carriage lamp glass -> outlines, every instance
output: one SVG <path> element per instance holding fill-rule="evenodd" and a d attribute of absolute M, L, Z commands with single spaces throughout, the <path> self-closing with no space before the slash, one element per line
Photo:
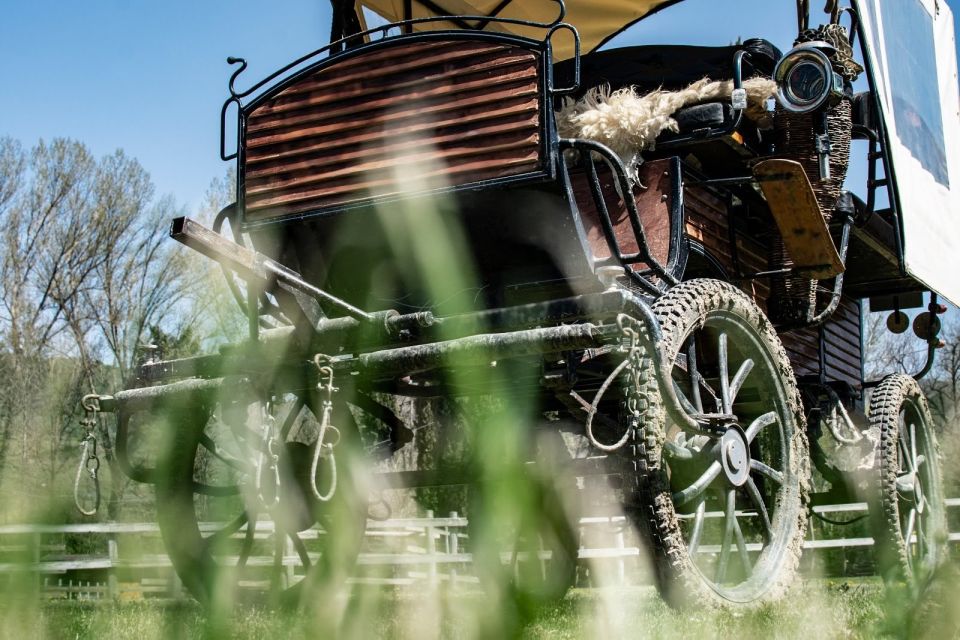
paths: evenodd
<path fill-rule="evenodd" d="M 797 113 L 807 113 L 835 103 L 843 94 L 843 78 L 834 71 L 830 60 L 823 49 L 831 46 L 825 43 L 809 42 L 797 46 L 781 58 L 774 71 L 774 78 L 778 85 L 778 101 L 786 110 Z"/>

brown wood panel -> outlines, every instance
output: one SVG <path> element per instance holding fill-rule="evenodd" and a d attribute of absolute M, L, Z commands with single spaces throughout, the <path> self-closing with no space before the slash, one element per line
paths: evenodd
<path fill-rule="evenodd" d="M 827 380 L 835 380 L 847 382 L 855 387 L 860 387 L 862 354 L 860 317 L 859 306 L 856 301 L 842 297 L 841 302 L 833 316 L 823 326 L 826 347 L 824 357 L 825 371 Z M 819 328 L 810 328 L 783 333 L 780 335 L 797 375 L 819 375 Z"/>
<path fill-rule="evenodd" d="M 257 114 L 265 118 L 251 121 L 247 129 L 250 138 L 260 144 L 275 142 L 277 138 L 265 137 L 264 131 L 268 134 L 277 129 L 305 135 L 315 133 L 316 129 L 303 126 L 312 122 L 344 124 L 341 118 L 361 116 L 356 124 L 363 129 L 395 119 L 394 114 L 403 114 L 403 107 L 413 104 L 417 113 L 435 113 L 473 106 L 484 101 L 477 99 L 477 92 L 494 88 L 516 95 L 535 95 L 535 88 L 530 81 L 536 77 L 536 70 L 524 68 L 519 70 L 501 69 L 492 88 L 490 72 L 478 77 L 469 74 L 451 75 L 438 85 L 430 85 L 423 91 L 407 92 L 402 95 L 406 103 L 398 102 L 396 89 L 391 87 L 394 92 L 384 96 L 382 91 L 366 92 L 363 96 L 347 99 L 342 95 L 326 103 L 306 105 L 304 109 L 288 113 Z M 357 112 L 357 101 L 363 101 L 367 110 Z"/>
<path fill-rule="evenodd" d="M 702 243 L 708 252 L 731 274 L 736 274 L 729 233 L 729 215 L 722 199 L 707 188 L 694 185 L 684 189 L 684 201 L 688 236 Z M 861 385 L 860 368 L 862 359 L 859 308 L 855 301 L 844 298 L 835 314 L 824 326 L 826 344 L 825 369 L 828 380 L 841 380 L 857 387 Z M 820 361 L 819 330 L 814 328 L 782 333 L 781 337 L 788 356 L 798 377 L 819 375 Z M 766 236 L 755 229 L 745 229 L 746 223 L 737 224 L 737 252 L 741 273 L 746 274 L 767 270 L 769 249 L 761 239 Z M 737 283 L 752 295 L 764 309 L 770 288 L 765 279 Z M 821 297 L 819 309 L 827 304 L 828 299 Z"/>
<path fill-rule="evenodd" d="M 672 192 L 674 177 L 670 160 L 658 160 L 645 163 L 639 169 L 639 185 L 634 187 L 632 195 L 635 201 L 646 240 L 652 256 L 662 265 L 666 265 L 669 256 L 670 242 L 670 213 L 674 205 Z M 574 195 L 594 258 L 600 260 L 608 258 L 612 255 L 600 222 L 600 218 L 585 169 L 571 170 L 571 179 Z M 624 255 L 638 253 L 639 246 L 631 224 L 625 203 L 615 188 L 613 174 L 606 165 L 598 165 L 598 178 L 620 251 Z M 633 271 L 641 271 L 647 267 L 644 263 L 632 265 Z"/>
<path fill-rule="evenodd" d="M 539 101 L 540 65 L 538 53 L 510 45 L 463 40 L 443 40 L 426 43 L 397 45 L 347 59 L 303 77 L 257 106 L 247 117 L 244 145 L 244 192 L 248 221 L 324 209 L 375 196 L 394 195 L 542 171 Z"/>
<path fill-rule="evenodd" d="M 704 245 L 705 249 L 718 261 L 725 270 L 735 278 L 738 272 L 744 275 L 766 270 L 768 249 L 759 239 L 758 234 L 743 228 L 742 224 L 737 226 L 736 241 L 736 265 L 731 244 L 729 229 L 729 214 L 723 200 L 709 188 L 694 185 L 684 189 L 687 235 Z M 755 301 L 764 309 L 769 293 L 769 286 L 765 280 L 744 280 L 737 283 L 742 289 L 752 295 Z"/>

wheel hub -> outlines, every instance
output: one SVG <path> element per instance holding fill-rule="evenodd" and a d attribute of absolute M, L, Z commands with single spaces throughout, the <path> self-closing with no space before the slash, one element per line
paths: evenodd
<path fill-rule="evenodd" d="M 734 486 L 742 486 L 749 479 L 750 465 L 750 445 L 744 432 L 738 425 L 730 425 L 721 437 L 720 444 L 720 458 L 724 472 L 729 482 Z"/>
<path fill-rule="evenodd" d="M 922 514 L 925 506 L 925 499 L 922 488 L 922 485 L 920 481 L 919 473 L 916 473 L 914 479 L 914 493 L 915 507 L 918 514 Z"/>

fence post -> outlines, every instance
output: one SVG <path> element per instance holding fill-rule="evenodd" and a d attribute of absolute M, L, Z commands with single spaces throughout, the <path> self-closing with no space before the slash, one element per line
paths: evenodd
<path fill-rule="evenodd" d="M 618 586 L 625 586 L 626 582 L 625 561 L 624 553 L 625 547 L 625 524 L 619 528 L 619 529 L 615 537 L 615 544 L 618 551 L 617 572 Z"/>
<path fill-rule="evenodd" d="M 34 576 L 33 583 L 35 589 L 39 592 L 41 583 L 40 578 L 41 574 L 40 570 L 42 537 L 40 533 L 35 533 L 31 536 L 32 548 L 32 556 L 33 566 L 31 570 Z"/>
<path fill-rule="evenodd" d="M 172 598 L 177 600 L 182 599 L 182 592 L 183 586 L 179 576 L 175 569 L 171 568 L 171 575 L 169 585 L 170 594 Z"/>
<path fill-rule="evenodd" d="M 447 530 L 447 553 L 455 555 L 459 554 L 459 527 L 454 528 L 452 527 Z M 451 588 L 456 587 L 458 572 L 455 564 L 451 564 L 449 573 L 450 579 L 450 584 Z M 454 520 L 458 519 L 458 512 L 452 511 L 449 517 Z"/>
<path fill-rule="evenodd" d="M 294 564 L 289 560 L 296 552 L 294 548 L 293 540 L 291 536 L 285 536 L 285 540 L 283 548 L 283 564 L 284 586 L 286 589 L 293 585 L 295 574 Z"/>
<path fill-rule="evenodd" d="M 119 560 L 118 545 L 116 533 L 111 533 L 107 540 L 108 557 L 110 562 L 110 567 L 108 571 L 108 587 L 110 599 L 117 600 L 119 596 L 118 581 L 116 573 Z"/>
<path fill-rule="evenodd" d="M 433 510 L 426 510 L 426 517 L 428 521 L 424 529 L 426 540 L 426 550 L 429 557 L 428 570 L 428 580 L 430 585 L 433 586 L 437 584 L 437 570 L 436 551 L 435 528 L 432 522 L 434 515 Z"/>

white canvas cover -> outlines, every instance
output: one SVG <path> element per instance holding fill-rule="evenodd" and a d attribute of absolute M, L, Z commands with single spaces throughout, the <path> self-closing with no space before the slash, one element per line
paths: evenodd
<path fill-rule="evenodd" d="M 888 128 L 902 220 L 906 269 L 910 275 L 956 304 L 960 303 L 960 91 L 958 87 L 956 54 L 951 10 L 943 0 L 858 0 L 867 35 L 867 43 L 885 120 Z"/>

